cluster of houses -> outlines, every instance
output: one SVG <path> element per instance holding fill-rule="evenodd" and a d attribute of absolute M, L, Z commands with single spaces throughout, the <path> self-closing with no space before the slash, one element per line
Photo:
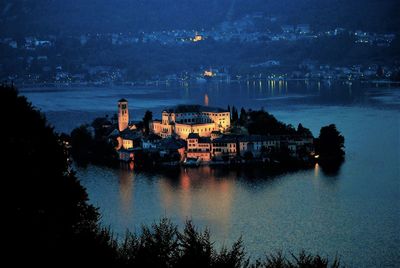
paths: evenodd
<path fill-rule="evenodd" d="M 181 105 L 166 109 L 162 113 L 162 120 L 155 120 L 150 123 L 150 134 L 146 135 L 137 129 L 135 125 L 129 122 L 128 101 L 122 98 L 118 103 L 118 127 L 108 137 L 118 141 L 117 149 L 120 161 L 133 161 L 137 152 L 158 153 L 160 157 L 169 160 L 173 158 L 175 162 L 189 163 L 190 161 L 198 163 L 227 162 L 232 160 L 261 158 L 266 157 L 272 152 L 278 152 L 284 149 L 293 157 L 300 157 L 300 152 L 305 152 L 309 154 L 313 152 L 313 136 L 271 136 L 236 134 L 230 133 L 230 112 L 219 108 L 214 108 L 197 105 Z"/>

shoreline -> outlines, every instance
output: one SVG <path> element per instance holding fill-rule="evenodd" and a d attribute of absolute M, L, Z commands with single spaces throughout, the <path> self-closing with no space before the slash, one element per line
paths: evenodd
<path fill-rule="evenodd" d="M 30 83 L 14 84 L 20 89 L 50 88 L 63 88 L 94 87 L 98 88 L 113 87 L 135 87 L 140 86 L 147 87 L 164 85 L 175 84 L 185 84 L 185 83 L 198 85 L 210 83 L 213 84 L 230 84 L 243 83 L 255 81 L 272 81 L 277 82 L 281 81 L 286 82 L 296 81 L 313 82 L 331 82 L 335 83 L 338 82 L 351 83 L 356 82 L 364 84 L 368 84 L 395 85 L 400 85 L 400 81 L 382 80 L 358 80 L 336 79 L 318 79 L 314 78 L 312 79 L 304 78 L 274 79 L 262 78 L 260 79 L 247 79 L 239 80 L 221 81 L 217 80 L 204 83 L 199 83 L 195 81 L 170 81 L 166 80 L 158 81 L 140 81 L 130 82 L 108 83 L 84 82 L 70 83 Z"/>

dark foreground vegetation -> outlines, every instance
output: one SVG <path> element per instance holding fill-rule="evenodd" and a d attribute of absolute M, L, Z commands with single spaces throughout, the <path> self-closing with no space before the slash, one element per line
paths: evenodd
<path fill-rule="evenodd" d="M 88 195 L 71 169 L 64 143 L 47 122 L 43 115 L 37 110 L 11 86 L 0 86 L 0 107 L 6 129 L 2 132 L 3 151 L 2 170 L 2 190 L 7 193 L 6 214 L 3 219 L 7 225 L 5 229 L 8 233 L 2 241 L 5 248 L 3 262 L 13 267 L 27 266 L 52 267 L 66 266 L 79 267 L 240 267 L 340 267 L 337 258 L 330 262 L 324 257 L 302 253 L 285 257 L 280 253 L 270 255 L 251 264 L 240 239 L 231 246 L 217 250 L 212 242 L 208 231 L 198 231 L 189 220 L 186 224 L 183 231 L 179 231 L 177 227 L 167 219 L 162 219 L 151 226 L 144 226 L 139 234 L 128 233 L 124 239 L 117 240 L 110 230 L 102 228 L 99 224 L 100 216 L 96 208 L 88 203 Z"/>
<path fill-rule="evenodd" d="M 113 167 L 118 165 L 118 157 L 114 146 L 101 136 L 99 134 L 95 127 L 94 136 L 91 132 L 86 124 L 72 130 L 70 137 L 66 135 L 63 136 L 64 139 L 69 140 L 72 146 L 70 151 L 73 158 L 76 163 L 80 166 L 86 166 L 89 164 L 95 164 L 100 165 L 109 166 Z M 92 123 L 96 124 L 96 120 Z"/>

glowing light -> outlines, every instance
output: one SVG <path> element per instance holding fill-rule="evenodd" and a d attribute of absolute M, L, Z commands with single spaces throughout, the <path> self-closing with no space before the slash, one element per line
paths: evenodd
<path fill-rule="evenodd" d="M 209 77 L 211 77 L 215 75 L 212 71 L 210 71 L 206 70 L 205 72 L 204 70 L 204 76 Z"/>
<path fill-rule="evenodd" d="M 319 158 L 319 155 L 315 155 L 314 158 L 317 159 Z"/>
<path fill-rule="evenodd" d="M 320 168 L 318 163 L 316 163 L 314 169 L 314 177 L 317 178 L 319 177 L 319 170 Z"/>
<path fill-rule="evenodd" d="M 197 34 L 196 35 L 193 39 L 193 42 L 198 42 L 203 40 L 203 37 L 201 35 Z"/>
<path fill-rule="evenodd" d="M 204 105 L 207 106 L 209 105 L 209 98 L 207 92 L 204 97 Z"/>

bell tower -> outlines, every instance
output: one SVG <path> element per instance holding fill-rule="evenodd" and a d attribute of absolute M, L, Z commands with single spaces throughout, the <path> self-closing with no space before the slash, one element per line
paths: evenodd
<path fill-rule="evenodd" d="M 127 128 L 129 123 L 129 118 L 128 101 L 125 99 L 120 99 L 118 102 L 118 128 L 120 132 L 121 132 Z"/>

